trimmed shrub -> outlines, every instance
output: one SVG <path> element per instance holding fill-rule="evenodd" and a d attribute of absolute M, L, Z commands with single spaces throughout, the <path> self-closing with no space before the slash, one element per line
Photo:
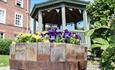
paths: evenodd
<path fill-rule="evenodd" d="M 12 40 L 6 39 L 0 39 L 0 54 L 8 55 L 9 53 L 9 48 L 12 42 Z"/>

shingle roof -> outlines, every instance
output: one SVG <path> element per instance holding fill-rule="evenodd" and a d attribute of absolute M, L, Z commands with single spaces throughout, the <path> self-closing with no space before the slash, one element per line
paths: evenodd
<path fill-rule="evenodd" d="M 33 17 L 34 17 L 38 9 L 43 9 L 41 8 L 52 6 L 53 7 L 55 5 L 59 5 L 63 3 L 65 4 L 69 4 L 73 5 L 71 4 L 76 5 L 85 6 L 90 3 L 85 1 L 71 0 L 49 0 L 51 1 L 47 1 L 39 4 L 35 4 L 32 11 L 30 15 Z"/>

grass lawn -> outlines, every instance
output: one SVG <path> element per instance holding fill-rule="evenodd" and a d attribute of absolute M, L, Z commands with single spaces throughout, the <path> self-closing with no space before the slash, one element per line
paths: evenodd
<path fill-rule="evenodd" d="M 0 55 L 0 67 L 9 66 L 9 55 Z"/>

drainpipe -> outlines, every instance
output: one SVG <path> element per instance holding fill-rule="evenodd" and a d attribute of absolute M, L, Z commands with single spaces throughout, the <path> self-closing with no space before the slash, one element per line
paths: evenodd
<path fill-rule="evenodd" d="M 30 0 L 27 0 L 27 7 L 26 11 L 27 17 L 27 27 L 26 32 L 28 33 L 30 29 L 29 25 L 30 21 L 29 22 L 30 16 L 29 12 L 30 4 Z"/>

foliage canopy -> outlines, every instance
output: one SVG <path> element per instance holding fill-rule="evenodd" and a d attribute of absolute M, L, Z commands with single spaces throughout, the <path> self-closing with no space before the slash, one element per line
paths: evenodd
<path fill-rule="evenodd" d="M 92 48 L 100 47 L 100 48 L 105 51 L 102 52 L 101 61 L 103 70 L 114 70 L 115 68 L 115 0 L 95 0 L 93 4 L 92 2 L 91 4 L 87 6 L 87 10 L 89 15 L 91 19 L 91 30 L 90 30 L 85 34 L 90 35 L 91 35 L 92 44 Z"/>

